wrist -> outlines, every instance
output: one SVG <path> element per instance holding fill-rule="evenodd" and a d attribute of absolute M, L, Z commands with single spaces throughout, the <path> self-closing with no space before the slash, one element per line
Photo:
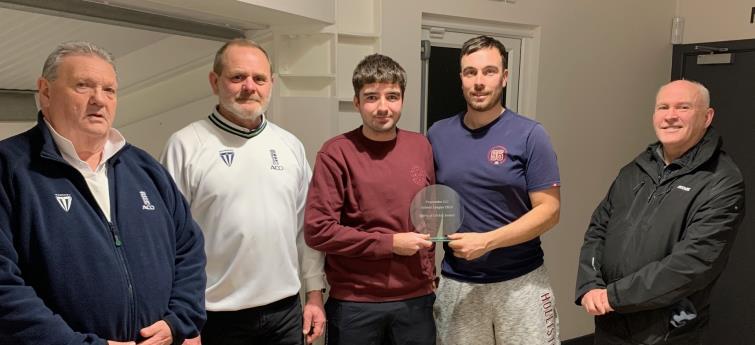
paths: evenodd
<path fill-rule="evenodd" d="M 306 292 L 306 303 L 316 303 L 322 305 L 323 303 L 323 291 L 321 290 L 314 290 Z"/>
<path fill-rule="evenodd" d="M 498 248 L 498 245 L 496 240 L 497 236 L 494 234 L 498 231 L 496 230 L 492 231 L 491 231 L 484 233 L 483 232 L 484 240 L 484 244 L 486 252 L 488 252 Z"/>

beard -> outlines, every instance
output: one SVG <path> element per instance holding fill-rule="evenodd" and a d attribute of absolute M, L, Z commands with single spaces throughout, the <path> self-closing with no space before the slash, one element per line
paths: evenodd
<path fill-rule="evenodd" d="M 255 119 L 264 113 L 265 113 L 269 105 L 269 99 L 265 100 L 261 100 L 255 97 L 248 97 L 244 98 L 234 98 L 233 100 L 223 99 L 220 100 L 220 105 L 226 110 L 232 114 L 236 117 L 240 119 L 247 120 L 251 120 Z M 253 100 L 259 102 L 259 107 L 252 109 L 248 109 L 243 107 L 239 102 L 249 101 L 247 100 Z"/>

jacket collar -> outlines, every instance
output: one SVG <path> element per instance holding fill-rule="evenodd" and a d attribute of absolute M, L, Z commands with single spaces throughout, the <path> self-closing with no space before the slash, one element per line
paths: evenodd
<path fill-rule="evenodd" d="M 66 160 L 63 157 L 47 125 L 46 125 L 44 117 L 40 110 L 38 113 L 37 125 L 36 126 L 41 135 L 41 148 L 40 155 L 44 158 L 51 159 L 68 164 Z M 130 146 L 127 142 L 123 147 L 113 154 L 109 160 L 115 162 L 123 151 Z"/>
<path fill-rule="evenodd" d="M 671 175 L 675 176 L 689 172 L 697 168 L 712 158 L 719 150 L 722 144 L 722 139 L 715 129 L 711 126 L 707 130 L 702 139 L 690 149 L 677 159 L 671 162 L 668 166 L 676 169 Z M 656 142 L 652 144 L 636 159 L 636 163 L 648 174 L 654 178 L 663 175 L 662 173 L 665 169 L 663 159 L 658 153 L 661 148 L 661 142 Z"/>

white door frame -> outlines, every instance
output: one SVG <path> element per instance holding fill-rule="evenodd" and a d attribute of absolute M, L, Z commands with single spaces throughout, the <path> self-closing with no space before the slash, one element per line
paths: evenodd
<path fill-rule="evenodd" d="M 499 23 L 481 22 L 474 19 L 467 19 L 429 14 L 423 14 L 422 25 L 422 40 L 429 40 L 432 46 L 460 48 L 464 41 L 472 37 L 480 35 L 487 35 L 497 38 L 504 44 L 509 55 L 508 67 L 509 71 L 509 79 L 506 100 L 507 107 L 521 114 L 532 118 L 536 118 L 536 99 L 539 58 L 540 35 L 538 26 L 509 23 Z M 420 130 L 426 132 L 427 104 L 427 61 L 422 61 L 422 72 L 421 117 Z"/>

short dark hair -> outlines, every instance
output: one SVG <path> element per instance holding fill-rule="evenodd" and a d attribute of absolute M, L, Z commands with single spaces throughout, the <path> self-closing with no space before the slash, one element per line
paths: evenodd
<path fill-rule="evenodd" d="M 379 54 L 373 54 L 366 57 L 358 63 L 353 73 L 352 82 L 356 97 L 364 85 L 375 83 L 385 83 L 398 84 L 403 98 L 406 85 L 406 71 L 395 61 L 387 56 Z"/>
<path fill-rule="evenodd" d="M 504 68 L 507 68 L 507 64 L 505 52 L 505 47 L 503 43 L 496 39 L 492 37 L 484 35 L 481 35 L 468 40 L 464 43 L 461 50 L 460 59 L 467 55 L 474 53 L 482 49 L 494 48 L 498 50 L 502 58 L 502 64 Z"/>
<path fill-rule="evenodd" d="M 259 49 L 264 55 L 268 61 L 270 65 L 270 72 L 272 75 L 272 63 L 266 50 L 260 45 L 254 41 L 243 38 L 236 38 L 227 42 L 216 52 L 213 65 L 213 72 L 217 75 L 221 75 L 224 67 L 223 62 L 224 54 L 227 49 L 232 46 L 238 46 L 254 48 Z"/>

